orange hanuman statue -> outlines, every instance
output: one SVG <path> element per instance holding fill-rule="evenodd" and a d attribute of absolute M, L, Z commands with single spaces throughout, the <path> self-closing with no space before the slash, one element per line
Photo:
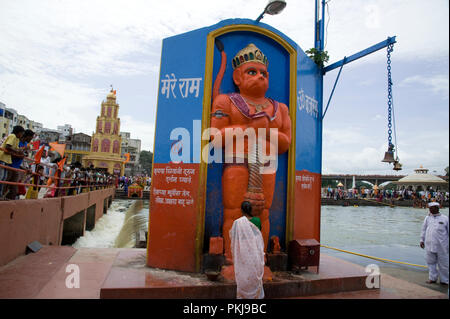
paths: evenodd
<path fill-rule="evenodd" d="M 268 63 L 267 57 L 254 45 L 250 44 L 236 54 L 233 60 L 233 81 L 239 89 L 239 93 L 219 94 L 219 89 L 226 65 L 226 56 L 220 41 L 215 41 L 222 55 L 222 64 L 213 89 L 213 100 L 211 120 L 211 127 L 217 129 L 211 133 L 213 145 L 225 147 L 225 161 L 222 179 L 222 186 L 224 210 L 223 234 L 226 258 L 228 263 L 232 262 L 229 232 L 233 224 L 234 220 L 241 217 L 241 203 L 246 200 L 252 202 L 252 214 L 260 218 L 265 251 L 267 251 L 270 227 L 269 218 L 269 210 L 271 206 L 275 187 L 276 169 L 271 169 L 261 163 L 261 157 L 275 151 L 279 154 L 286 152 L 291 142 L 291 123 L 288 107 L 284 104 L 264 96 L 269 86 L 269 73 L 267 69 Z M 254 140 L 245 134 L 243 138 L 226 138 L 226 134 L 240 129 L 244 131 L 250 128 L 255 134 Z M 261 175 L 261 169 L 266 169 Z M 257 148 L 258 144 L 263 153 Z M 248 160 L 253 157 L 253 161 Z"/>

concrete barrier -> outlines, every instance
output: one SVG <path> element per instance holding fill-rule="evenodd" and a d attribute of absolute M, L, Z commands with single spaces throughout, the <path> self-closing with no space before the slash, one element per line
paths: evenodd
<path fill-rule="evenodd" d="M 113 196 L 114 192 L 110 189 L 105 189 L 101 190 L 98 190 L 87 193 L 88 197 L 88 207 L 95 205 L 95 221 L 102 217 L 105 212 L 105 207 L 107 209 L 106 203 L 107 205 L 107 199 L 112 196 Z"/>
<path fill-rule="evenodd" d="M 5 264 L 25 253 L 27 245 L 34 241 L 38 241 L 44 245 L 53 245 L 70 244 L 68 239 L 69 235 L 76 240 L 79 236 L 83 235 L 85 230 L 93 229 L 97 220 L 104 215 L 104 205 L 109 205 L 114 197 L 114 188 L 109 188 L 71 196 L 30 200 L 26 200 L 4 201 L 0 202 L 0 266 Z"/>
<path fill-rule="evenodd" d="M 74 244 L 79 237 L 83 236 L 86 228 L 86 218 L 87 214 L 86 210 L 82 210 L 75 214 L 74 214 L 68 218 L 64 219 L 63 224 L 62 234 L 61 245 L 70 245 Z"/>

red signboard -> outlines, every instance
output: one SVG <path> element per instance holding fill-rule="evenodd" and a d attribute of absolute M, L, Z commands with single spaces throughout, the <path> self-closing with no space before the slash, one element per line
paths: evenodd
<path fill-rule="evenodd" d="M 321 200 L 320 196 L 321 182 L 321 174 L 314 173 L 304 170 L 300 171 L 296 171 L 295 184 L 295 203 L 293 239 L 315 239 L 320 243 L 320 210 Z"/>
<path fill-rule="evenodd" d="M 153 167 L 153 173 L 151 190 L 149 231 L 147 261 L 148 266 L 152 267 L 195 272 L 195 241 L 197 233 L 198 220 L 197 218 L 198 190 L 199 164 L 161 164 L 155 163 Z"/>

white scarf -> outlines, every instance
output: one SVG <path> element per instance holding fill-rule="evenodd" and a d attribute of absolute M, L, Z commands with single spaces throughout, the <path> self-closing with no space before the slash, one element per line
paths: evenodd
<path fill-rule="evenodd" d="M 263 284 L 262 280 L 264 272 L 264 243 L 260 230 L 244 216 L 235 220 L 230 231 L 231 245 L 235 274 L 235 278 L 237 286 L 237 299 L 260 299 L 264 298 Z"/>

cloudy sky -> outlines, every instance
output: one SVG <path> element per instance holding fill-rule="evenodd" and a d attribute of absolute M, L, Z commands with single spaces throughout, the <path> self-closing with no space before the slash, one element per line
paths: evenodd
<path fill-rule="evenodd" d="M 266 4 L 266 0 L 228 0 L 102 1 L 58 0 L 46 1 L 0 0 L 0 101 L 31 119 L 51 128 L 68 123 L 78 132 L 90 134 L 95 130 L 95 118 L 100 112 L 100 105 L 112 84 L 117 91 L 122 130 L 130 132 L 132 138 L 141 138 L 143 150 L 153 150 L 153 143 L 161 46 L 163 38 L 211 25 L 228 18 L 256 18 Z M 392 165 L 380 162 L 387 148 L 387 90 L 386 49 L 344 66 L 333 98 L 324 120 L 323 161 L 323 173 L 409 174 L 421 166 L 431 169 L 429 173 L 442 174 L 449 163 L 449 79 L 448 0 L 328 0 L 326 47 L 332 63 L 395 35 L 397 39 L 392 56 L 392 72 L 398 154 L 404 169 L 398 173 L 392 170 Z M 298 43 L 303 50 L 313 47 L 314 0 L 287 0 L 287 8 L 277 16 L 265 16 L 263 22 L 275 27 Z M 338 72 L 337 68 L 325 76 L 324 102 L 326 103 Z"/>

